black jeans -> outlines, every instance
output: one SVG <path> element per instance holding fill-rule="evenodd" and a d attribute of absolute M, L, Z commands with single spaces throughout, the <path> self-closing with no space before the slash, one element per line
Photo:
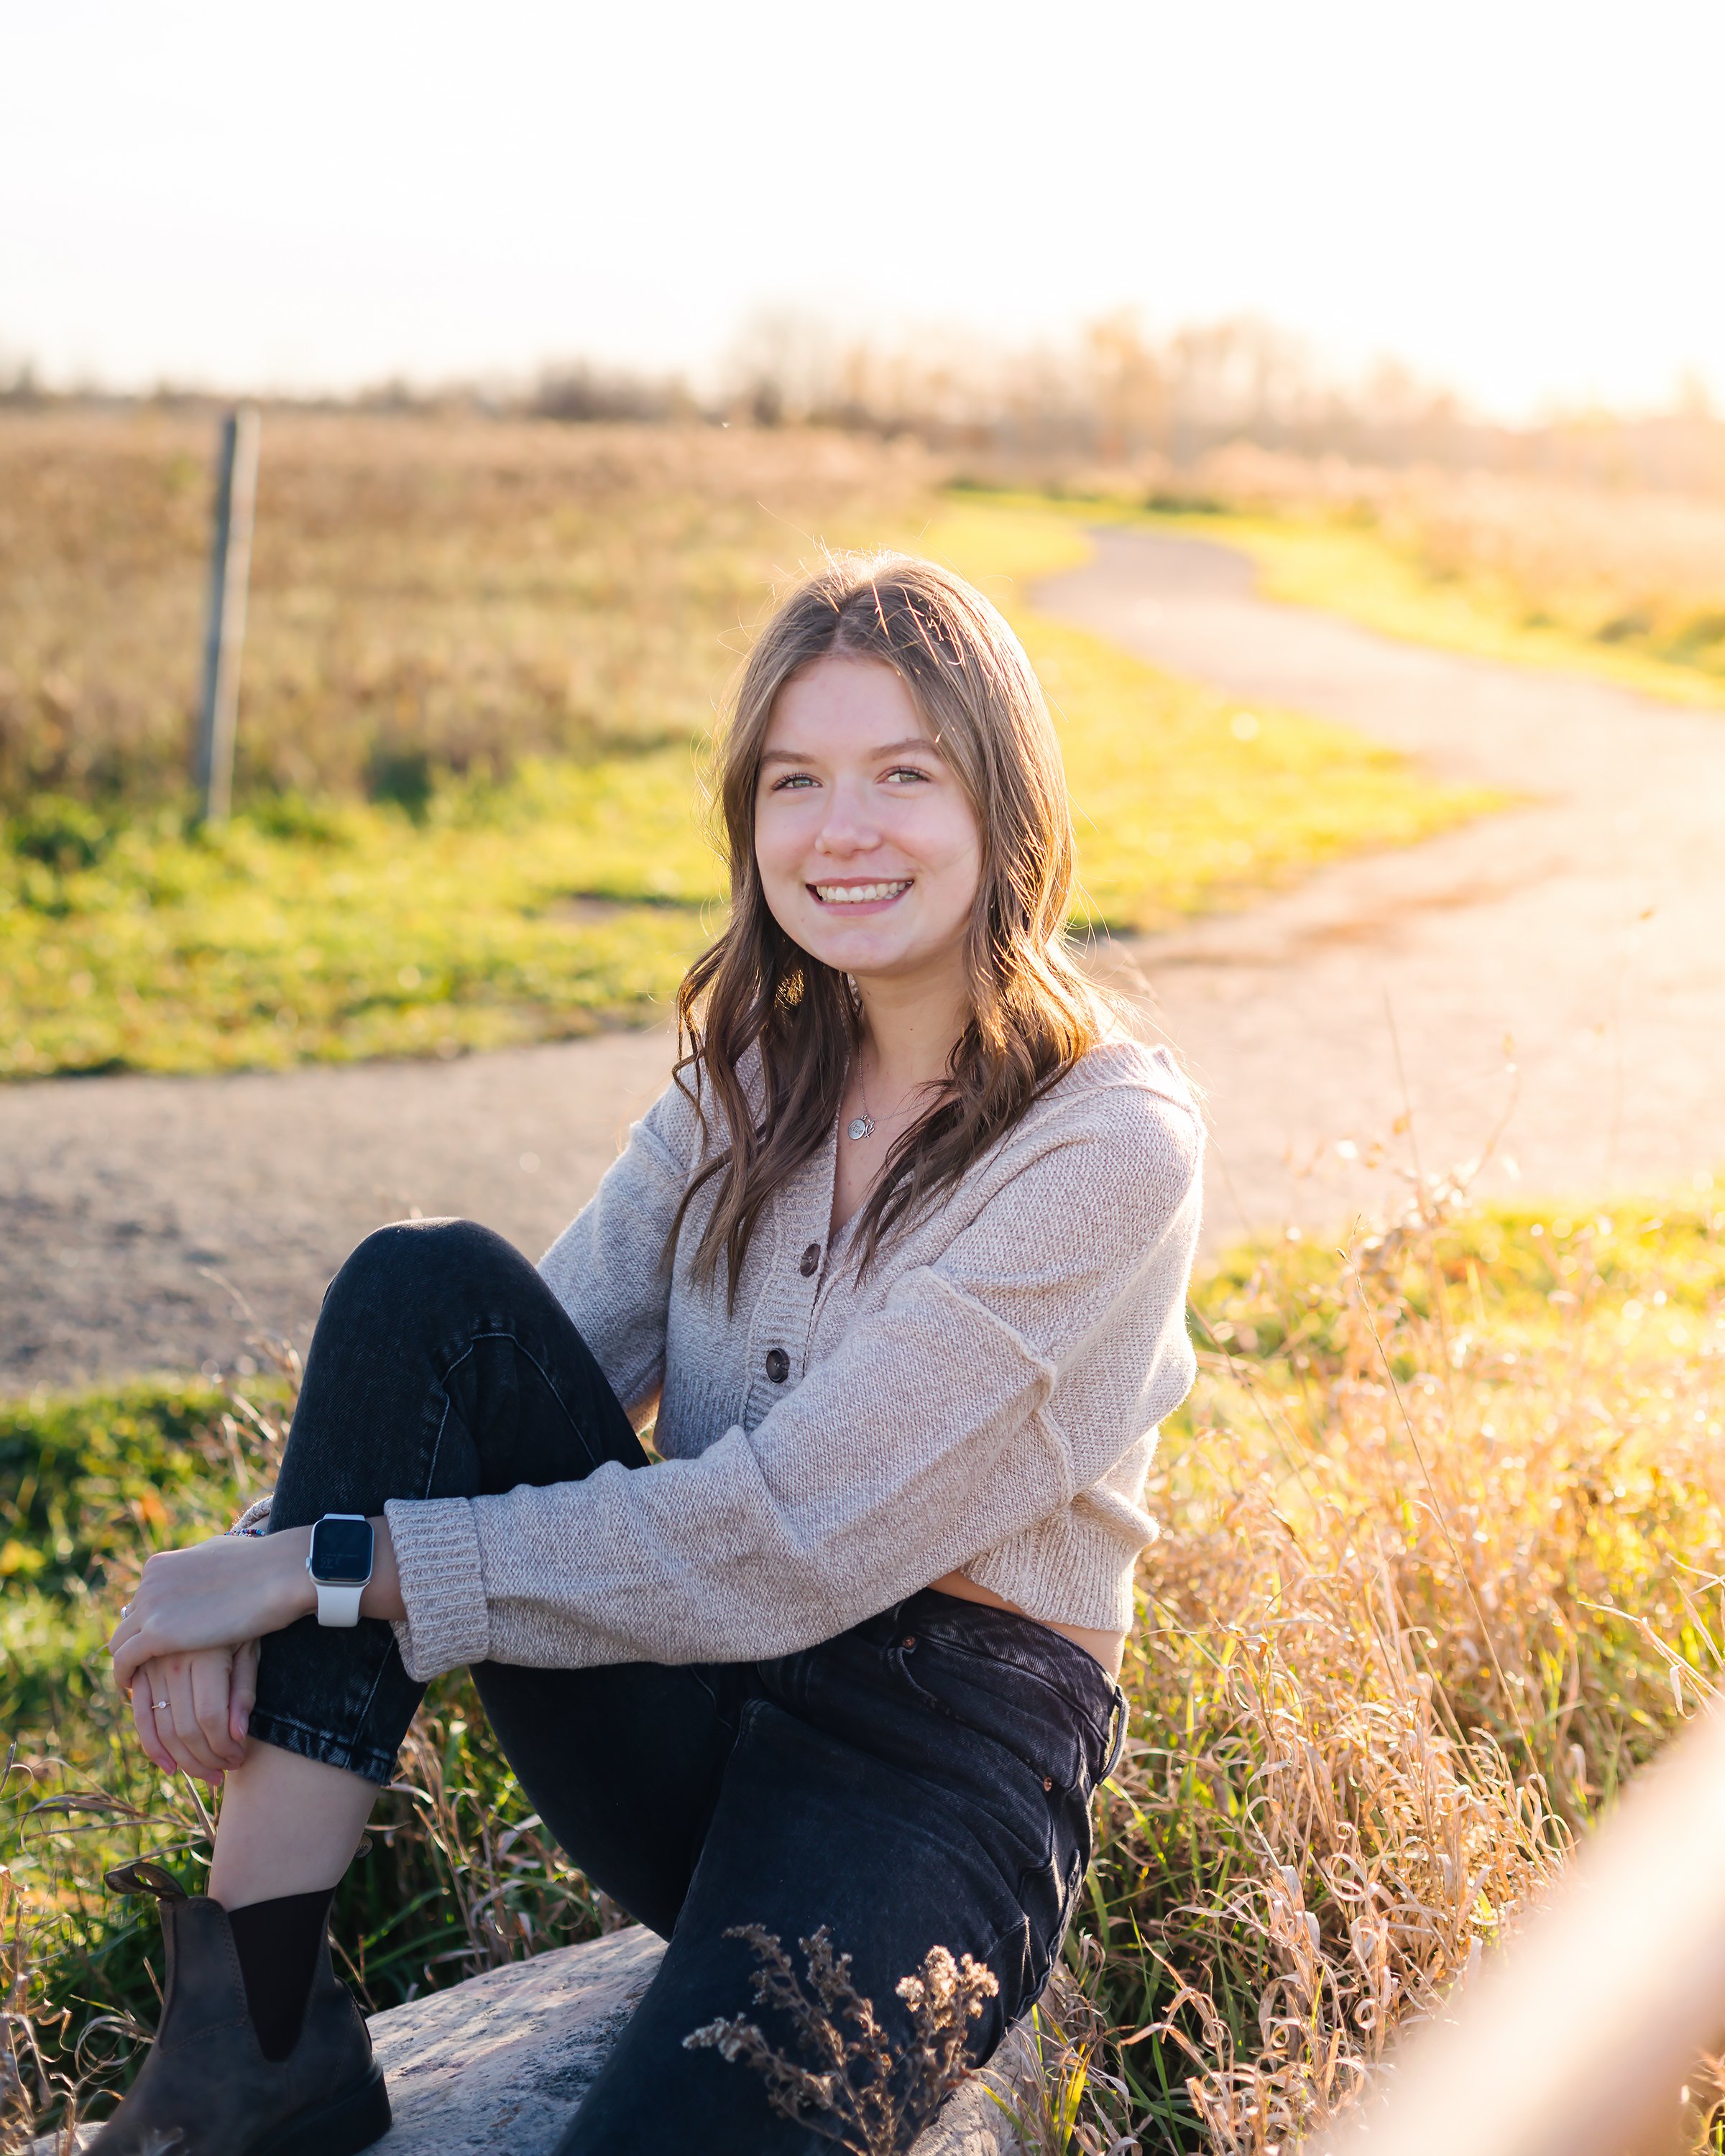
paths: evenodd
<path fill-rule="evenodd" d="M 896 2041 L 909 2032 L 894 1986 L 936 1943 L 988 1963 L 1000 1990 L 976 2027 L 973 2056 L 984 2058 L 1039 1994 L 1060 1944 L 1091 1851 L 1089 1799 L 1106 1768 L 1120 1695 L 1092 1656 L 1033 1620 L 926 1590 L 818 1646 L 764 1663 L 551 1669 L 483 1664 L 471 1672 L 491 1725 L 526 1792 L 575 1866 L 670 1945 L 653 1984 L 560 2146 L 570 2156 L 697 2147 L 714 2156 L 814 2151 L 832 2144 L 769 2112 L 758 2074 L 681 2040 L 716 2016 L 745 2011 L 789 2050 L 789 2029 L 750 1999 L 754 1954 L 726 1928 L 754 1922 L 794 1945 L 824 1924 Z M 378 1514 L 387 1499 L 469 1495 L 579 1478 L 605 1458 L 644 1466 L 640 1443 L 577 1330 L 526 1260 L 499 1237 L 468 1222 L 426 1222 L 381 1229 L 357 1248 L 331 1286 L 316 1331 L 272 1512 L 272 1529 L 306 1524 L 326 1511 Z M 383 1622 L 326 1630 L 307 1618 L 264 1640 L 251 1732 L 263 1740 L 383 1781 L 419 1697 Z"/>

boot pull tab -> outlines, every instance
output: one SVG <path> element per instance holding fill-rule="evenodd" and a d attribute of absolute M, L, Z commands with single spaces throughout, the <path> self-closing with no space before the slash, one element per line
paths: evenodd
<path fill-rule="evenodd" d="M 170 1903 L 183 1902 L 189 1898 L 178 1881 L 162 1867 L 147 1860 L 138 1860 L 109 1870 L 104 1876 L 104 1886 L 111 1892 L 124 1895 L 149 1892 L 159 1901 Z"/>

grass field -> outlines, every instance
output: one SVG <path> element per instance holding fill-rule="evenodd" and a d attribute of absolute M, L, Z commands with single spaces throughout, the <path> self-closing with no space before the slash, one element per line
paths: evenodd
<path fill-rule="evenodd" d="M 416 800 L 437 772 L 505 778 L 522 757 L 625 754 L 696 737 L 773 583 L 820 532 L 846 544 L 919 510 L 932 474 L 922 455 L 829 434 L 689 427 L 571 427 L 463 417 L 270 412 L 264 422 L 235 780 L 240 802 L 275 795 Z M 176 799 L 187 768 L 200 659 L 213 418 L 146 407 L 115 411 L 0 412 L 0 806 L 14 812 L 34 793 L 131 803 Z"/>
<path fill-rule="evenodd" d="M 1064 2017 L 1069 2046 L 1050 2091 L 1045 2146 L 1098 2153 L 1130 2133 L 1141 2146 L 1268 2156 L 1343 2106 L 1404 2015 L 1426 2011 L 1478 1955 L 1492 1952 L 1569 1845 L 1716 1681 L 1722 1653 L 1717 1563 L 1725 1521 L 1725 1188 L 1714 1184 L 1610 1214 L 1427 1203 L 1339 1256 L 1286 1239 L 1224 1261 L 1195 1290 L 1199 1383 L 1166 1433 L 1150 1500 L 1168 1529 L 1142 1570 L 1142 1620 L 1125 1673 L 1133 1712 L 1126 1765 L 1102 1801 L 1097 1862 L 1068 1958 L 1085 2002 Z M 7 1576 L 0 1717 L 20 1762 L 7 1791 L 13 1997 L 41 2044 L 11 2122 L 64 2103 L 74 2037 L 109 2012 L 153 2020 L 146 1924 L 96 1885 L 104 1863 L 149 1849 L 197 1879 L 208 1826 L 188 1786 L 160 1780 L 129 1745 L 100 1676 L 99 1641 L 143 1550 L 200 1533 L 269 1476 L 288 1394 L 279 1383 L 238 1402 L 208 1387 L 134 1386 L 116 1394 L 16 1404 L 0 1413 L 0 1567 Z M 463 1686 L 446 1682 L 429 1702 L 337 1911 L 355 1980 L 375 2004 L 602 1927 L 599 1902 L 550 1851 Z M 86 2052 L 85 2098 L 126 2074 L 124 2019 Z M 1697 2071 L 1689 2128 L 1697 2139 L 1712 2083 Z"/>
<path fill-rule="evenodd" d="M 4 526 L 0 598 L 21 638 L 4 739 L 38 758 L 0 852 L 0 1076 L 109 1070 L 212 1070 L 385 1055 L 449 1055 L 641 1019 L 661 1007 L 715 920 L 720 868 L 703 839 L 700 775 L 711 712 L 770 590 L 826 538 L 915 546 L 978 578 L 1017 619 L 1055 700 L 1079 817 L 1084 920 L 1119 929 L 1149 929 L 1282 881 L 1343 850 L 1404 842 L 1495 804 L 1488 796 L 1431 787 L 1400 760 L 1341 729 L 1274 711 L 1245 712 L 1029 609 L 1026 586 L 1082 555 L 1073 520 L 1044 506 L 937 497 L 915 460 L 819 435 L 742 438 L 698 431 L 525 429 L 340 419 L 266 437 L 278 472 L 245 677 L 244 809 L 223 830 L 196 830 L 162 776 L 180 767 L 172 678 L 196 643 L 187 433 L 136 419 L 131 432 L 0 436 L 27 500 L 46 510 L 59 552 L 32 567 L 21 521 Z M 44 685 L 75 648 L 83 672 L 55 690 L 70 716 L 55 734 Z M 441 651 L 434 693 L 398 687 Z M 105 474 L 116 506 L 105 523 L 92 499 Z"/>

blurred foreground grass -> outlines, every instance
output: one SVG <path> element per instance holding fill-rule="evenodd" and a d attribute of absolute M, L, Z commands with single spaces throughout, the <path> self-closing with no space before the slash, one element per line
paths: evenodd
<path fill-rule="evenodd" d="M 43 793 L 12 818 L 0 857 L 0 1076 L 111 1070 L 214 1070 L 388 1055 L 451 1055 L 644 1019 L 667 1004 L 682 970 L 719 920 L 720 865 L 702 836 L 704 722 L 743 640 L 721 636 L 716 606 L 678 608 L 676 591 L 701 586 L 699 562 L 678 558 L 669 599 L 639 562 L 613 596 L 619 611 L 636 610 L 626 643 L 686 685 L 680 701 L 620 707 L 599 731 L 526 748 L 501 720 L 495 767 L 470 743 L 461 767 L 432 761 L 436 731 L 407 732 L 373 774 L 375 793 L 270 792 L 254 784 L 247 809 L 220 830 L 192 829 L 179 803 Z M 840 501 L 835 539 L 887 541 L 931 552 L 983 583 L 1018 623 L 1054 699 L 1079 819 L 1083 922 L 1145 931 L 1285 880 L 1342 851 L 1410 840 L 1497 804 L 1496 796 L 1431 785 L 1403 760 L 1340 727 L 1270 710 L 1244 712 L 1227 699 L 1169 679 L 1101 640 L 1036 615 L 1024 595 L 1029 583 L 1081 558 L 1086 543 L 1070 517 L 1043 506 L 967 500 L 864 509 L 855 490 Z M 667 543 L 697 556 L 718 541 L 678 526 Z M 728 556 L 711 577 L 732 608 L 742 602 Z M 752 605 L 762 603 L 768 565 L 752 554 Z M 687 685 L 704 666 L 709 698 L 698 715 Z M 540 594 L 546 634 L 562 593 Z M 557 558 L 555 521 L 547 536 L 547 574 Z M 654 463 L 637 488 L 665 484 Z"/>
<path fill-rule="evenodd" d="M 1505 1935 L 1602 1808 L 1714 1686 L 1725 1650 L 1718 1560 L 1725 1519 L 1725 1191 L 1716 1183 L 1657 1204 L 1481 1208 L 1434 1183 L 1344 1255 L 1285 1239 L 1224 1260 L 1194 1290 L 1199 1382 L 1165 1433 L 1148 1502 L 1166 1527 L 1141 1571 L 1142 1620 L 1124 1672 L 1132 1715 L 1124 1765 L 1100 1801 L 1097 1859 L 1067 1954 L 1082 2000 L 1063 2016 L 1040 2146 L 1076 2150 L 1187 2148 L 1266 2156 L 1312 2130 L 1357 2094 L 1400 2019 L 1425 2012 Z M 105 1863 L 152 1851 L 196 1881 L 208 1830 L 193 1792 L 146 1768 L 100 1682 L 100 1640 L 144 1552 L 209 1530 L 270 1476 L 287 1394 L 154 1383 L 65 1401 L 43 1396 L 0 1413 L 0 1563 L 7 1567 L 0 1727 L 18 1747 L 7 1798 L 19 2123 L 121 2082 L 156 2011 L 147 1966 L 154 1921 L 99 1891 Z M 336 1914 L 354 1978 L 373 2005 L 601 1928 L 608 1912 L 548 1845 L 463 1686 L 450 1680 L 430 1700 Z M 1698 2141 L 1713 2083 L 1697 2068 L 1687 2127 Z"/>

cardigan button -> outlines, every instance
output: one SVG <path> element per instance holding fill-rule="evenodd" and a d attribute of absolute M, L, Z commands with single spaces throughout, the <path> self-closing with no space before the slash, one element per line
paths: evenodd
<path fill-rule="evenodd" d="M 783 1383 L 788 1377 L 789 1370 L 789 1359 L 783 1349 L 775 1347 L 768 1352 L 765 1359 L 765 1371 L 770 1381 L 776 1384 Z"/>
<path fill-rule="evenodd" d="M 820 1245 L 817 1243 L 812 1243 L 804 1250 L 799 1262 L 799 1272 L 805 1278 L 813 1276 L 819 1266 L 820 1257 Z"/>

